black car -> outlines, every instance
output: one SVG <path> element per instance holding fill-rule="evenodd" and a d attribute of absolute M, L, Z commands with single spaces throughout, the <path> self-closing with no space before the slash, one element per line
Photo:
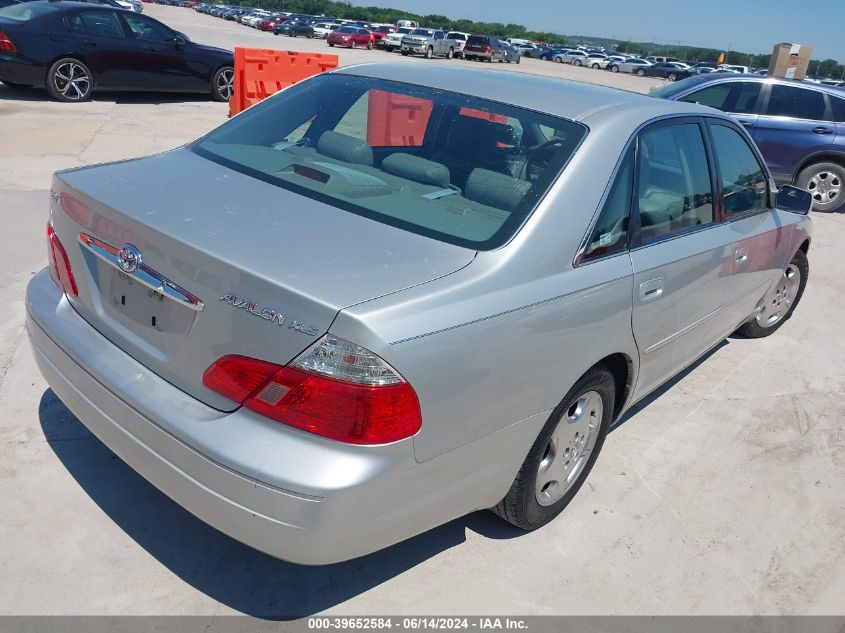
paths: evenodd
<path fill-rule="evenodd" d="M 0 8 L 0 81 L 13 89 L 44 85 L 55 100 L 76 102 L 88 100 L 95 89 L 210 93 L 214 100 L 225 101 L 231 96 L 234 74 L 233 54 L 229 51 L 193 43 L 184 35 L 149 17 L 120 9 L 60 0 L 38 0 Z"/>
<path fill-rule="evenodd" d="M 280 35 L 281 34 L 291 36 L 291 37 L 302 36 L 310 38 L 314 37 L 314 31 L 313 27 L 309 22 L 301 21 L 297 21 L 286 20 L 286 21 L 275 25 L 273 29 L 274 35 Z"/>
<path fill-rule="evenodd" d="M 666 79 L 669 81 L 675 81 L 686 78 L 695 73 L 690 69 L 673 62 L 663 62 L 661 63 L 656 63 L 650 66 L 644 66 L 635 70 L 635 73 L 639 76 L 658 77 Z"/>

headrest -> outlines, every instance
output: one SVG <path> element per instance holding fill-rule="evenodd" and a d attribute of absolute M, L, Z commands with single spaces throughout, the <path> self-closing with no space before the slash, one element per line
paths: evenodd
<path fill-rule="evenodd" d="M 517 208 L 531 187 L 531 183 L 496 172 L 480 168 L 474 168 L 467 179 L 464 193 L 464 197 L 486 205 L 505 210 L 512 211 Z"/>
<path fill-rule="evenodd" d="M 419 183 L 437 186 L 444 188 L 448 187 L 450 182 L 450 171 L 445 165 L 405 153 L 398 152 L 389 155 L 382 162 L 382 169 L 387 172 Z"/>
<path fill-rule="evenodd" d="M 364 141 L 333 131 L 326 131 L 320 136 L 317 146 L 317 151 L 322 154 L 345 162 L 354 164 L 373 165 L 373 155 L 371 147 Z"/>

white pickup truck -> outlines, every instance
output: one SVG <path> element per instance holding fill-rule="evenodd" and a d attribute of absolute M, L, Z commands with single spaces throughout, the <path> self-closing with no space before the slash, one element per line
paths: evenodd
<path fill-rule="evenodd" d="M 401 55 L 421 54 L 428 58 L 436 56 L 442 56 L 450 59 L 454 57 L 456 53 L 460 54 L 462 47 L 453 39 L 447 38 L 447 32 L 442 30 L 418 28 L 401 38 Z"/>
<path fill-rule="evenodd" d="M 390 33 L 384 38 L 382 39 L 380 43 L 386 51 L 391 52 L 401 48 L 401 42 L 403 37 L 413 32 L 414 28 L 408 27 L 398 27 L 394 32 Z"/>

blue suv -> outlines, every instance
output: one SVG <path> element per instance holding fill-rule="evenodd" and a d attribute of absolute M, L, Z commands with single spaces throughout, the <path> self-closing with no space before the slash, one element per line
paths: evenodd
<path fill-rule="evenodd" d="M 812 192 L 815 211 L 832 212 L 845 203 L 845 89 L 808 82 L 769 78 L 761 76 L 719 73 L 695 76 L 657 89 L 652 96 L 710 106 L 730 114 L 747 129 L 762 153 L 778 185 L 792 184 Z"/>

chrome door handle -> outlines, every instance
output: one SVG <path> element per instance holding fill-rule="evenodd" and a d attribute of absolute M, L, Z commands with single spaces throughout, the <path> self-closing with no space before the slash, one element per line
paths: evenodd
<path fill-rule="evenodd" d="M 747 261 L 748 257 L 748 253 L 747 249 L 744 248 L 736 250 L 735 255 L 735 261 L 740 263 Z"/>
<path fill-rule="evenodd" d="M 753 127 L 753 122 L 745 120 L 739 120 L 739 123 L 745 127 Z"/>
<path fill-rule="evenodd" d="M 832 133 L 832 131 L 830 128 L 819 126 L 821 127 L 817 127 L 813 128 L 813 132 L 820 135 L 828 135 Z"/>
<path fill-rule="evenodd" d="M 642 303 L 654 300 L 663 295 L 663 278 L 659 277 L 641 283 L 639 287 L 639 301 Z"/>

